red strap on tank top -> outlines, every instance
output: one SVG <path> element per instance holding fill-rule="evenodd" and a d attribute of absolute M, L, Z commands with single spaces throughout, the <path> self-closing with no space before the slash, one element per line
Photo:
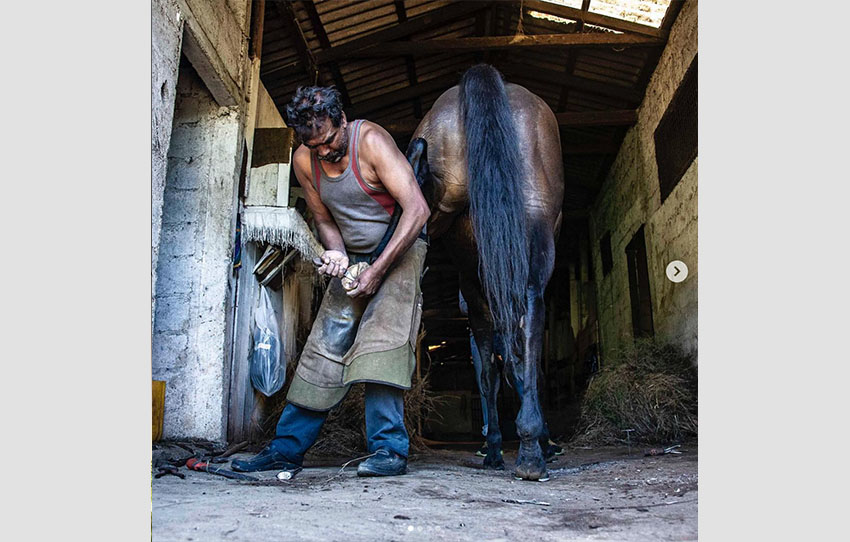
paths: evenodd
<path fill-rule="evenodd" d="M 389 215 L 392 215 L 395 209 L 396 203 L 394 199 L 388 192 L 376 190 L 370 187 L 364 182 L 359 169 L 359 132 L 363 119 L 355 121 L 354 139 L 352 157 L 352 169 L 359 184 L 367 194 L 380 204 Z"/>

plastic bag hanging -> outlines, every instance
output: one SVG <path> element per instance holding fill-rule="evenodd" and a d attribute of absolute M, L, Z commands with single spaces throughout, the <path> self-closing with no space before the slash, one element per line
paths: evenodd
<path fill-rule="evenodd" d="M 261 285 L 259 304 L 255 313 L 255 322 L 253 338 L 253 347 L 250 365 L 250 376 L 253 387 L 266 396 L 271 396 L 283 387 L 286 377 L 286 363 L 281 354 L 281 343 L 278 323 L 271 302 L 267 288 Z"/>

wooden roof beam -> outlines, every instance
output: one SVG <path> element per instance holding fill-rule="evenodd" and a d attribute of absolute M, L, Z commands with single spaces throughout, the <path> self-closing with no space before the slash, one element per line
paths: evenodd
<path fill-rule="evenodd" d="M 564 70 L 565 74 L 573 75 L 578 55 L 577 51 L 569 50 L 567 54 Z M 564 85 L 562 88 L 557 107 L 557 111 L 563 111 L 567 105 L 570 89 L 568 85 Z M 581 11 L 586 14 L 589 10 L 590 0 L 582 0 Z M 583 20 L 576 21 L 576 31 L 579 32 L 583 31 L 584 24 Z"/>
<path fill-rule="evenodd" d="M 626 20 L 590 12 L 566 6 L 554 4 L 540 0 L 524 0 L 524 9 L 546 13 L 568 19 L 579 21 L 585 24 L 591 24 L 622 32 L 631 33 L 654 38 L 661 38 L 666 40 L 669 30 L 632 22 Z"/>
<path fill-rule="evenodd" d="M 465 17 L 479 10 L 489 8 L 490 2 L 458 2 L 410 19 L 406 22 L 395 25 L 389 28 L 371 33 L 317 53 L 317 61 L 321 64 L 336 60 L 350 57 L 357 51 L 390 41 L 397 40 L 418 32 Z"/>
<path fill-rule="evenodd" d="M 634 105 L 639 104 L 643 98 L 643 94 L 630 88 L 605 83 L 567 73 L 535 68 L 526 64 L 508 62 L 496 63 L 496 68 L 503 72 L 510 80 L 510 75 L 526 77 L 530 79 L 544 83 L 564 85 L 570 89 L 604 96 L 619 99 Z"/>
<path fill-rule="evenodd" d="M 318 76 L 318 67 L 304 34 L 298 22 L 297 17 L 290 2 L 270 2 L 290 35 L 301 62 L 301 66 L 307 74 L 308 80 L 312 83 Z M 263 72 L 263 76 L 269 72 Z"/>
<path fill-rule="evenodd" d="M 650 47 L 662 47 L 665 43 L 662 39 L 625 34 L 587 33 L 573 34 L 551 34 L 443 39 L 421 40 L 413 42 L 396 41 L 383 43 L 349 53 L 348 56 L 361 58 L 433 54 L 438 53 L 489 50 L 517 50 L 530 47 L 537 48 L 553 47 L 564 48 L 576 47 L 595 48 Z"/>
<path fill-rule="evenodd" d="M 414 59 L 412 55 L 407 55 L 405 58 L 405 62 L 409 84 L 413 86 L 417 85 L 418 83 Z M 394 4 L 398 20 L 401 25 L 408 21 L 405 5 L 403 0 L 394 0 Z M 414 115 L 418 118 L 423 118 L 421 98 L 418 97 L 414 99 Z"/>
<path fill-rule="evenodd" d="M 300 3 L 307 13 L 317 37 L 323 49 L 330 49 L 331 45 L 328 37 L 313 0 L 300 0 Z M 337 63 L 331 61 L 329 68 L 336 86 L 339 91 L 342 98 L 344 107 L 351 107 L 351 102 L 350 97 L 345 84 L 344 79 Z"/>
<path fill-rule="evenodd" d="M 433 79 L 370 99 L 353 105 L 350 112 L 349 118 L 353 119 L 361 117 L 365 114 L 408 100 L 410 100 L 441 89 L 445 90 L 457 84 L 461 75 L 453 74 L 444 76 Z"/>

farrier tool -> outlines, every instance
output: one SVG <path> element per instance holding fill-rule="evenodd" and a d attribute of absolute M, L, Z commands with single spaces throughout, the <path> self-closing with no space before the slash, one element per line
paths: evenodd
<path fill-rule="evenodd" d="M 232 479 L 250 481 L 255 481 L 259 480 L 255 477 L 239 473 L 211 465 L 210 462 L 202 461 L 194 457 L 186 461 L 186 467 L 191 470 L 208 472 L 214 474 L 220 475 Z"/>

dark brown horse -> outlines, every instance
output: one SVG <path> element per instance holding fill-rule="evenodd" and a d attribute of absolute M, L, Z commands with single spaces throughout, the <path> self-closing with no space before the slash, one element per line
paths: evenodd
<path fill-rule="evenodd" d="M 407 154 L 433 212 L 427 230 L 432 238 L 442 238 L 459 270 L 461 291 L 468 304 L 469 321 L 483 362 L 481 392 L 487 402 L 489 417 L 485 468 L 505 468 L 501 455 L 502 442 L 496 403 L 500 375 L 492 354 L 494 332 L 505 338 L 506 363 L 522 384 L 521 408 L 515 423 L 521 440 L 515 474 L 523 479 L 538 480 L 547 478 L 546 464 L 538 440 L 544 428 L 537 384 L 544 325 L 544 291 L 553 271 L 556 234 L 560 227 L 564 182 L 559 130 L 555 115 L 543 100 L 519 85 L 504 83 L 500 74 L 489 65 L 477 65 L 466 71 L 459 84 L 441 95 L 415 131 Z"/>

